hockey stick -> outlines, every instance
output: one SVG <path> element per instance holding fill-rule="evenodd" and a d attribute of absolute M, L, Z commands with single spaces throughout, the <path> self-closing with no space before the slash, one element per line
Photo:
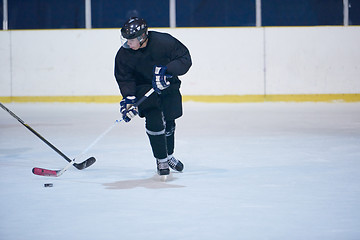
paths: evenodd
<path fill-rule="evenodd" d="M 71 165 L 75 160 L 77 157 L 70 162 L 62 169 L 58 170 L 52 170 L 41 168 L 33 168 L 33 173 L 37 175 L 46 176 L 58 177 L 62 175 Z M 121 118 L 120 120 L 116 120 L 110 127 L 95 139 L 79 156 L 83 155 L 88 151 L 109 132 L 113 129 L 116 124 L 123 121 Z M 133 105 L 135 108 L 137 107 L 144 101 L 155 91 L 152 87 L 144 96 Z"/>
<path fill-rule="evenodd" d="M 74 163 L 75 159 L 72 160 L 68 157 L 52 144 L 47 140 L 43 137 L 31 127 L 27 124 L 20 118 L 15 114 L 7 108 L 0 102 L 0 107 L 2 108 L 6 111 L 13 117 L 17 120 L 24 126 L 29 130 L 47 145 L 57 153 L 70 163 L 72 163 L 73 166 L 80 170 L 81 170 L 90 166 L 94 163 L 95 163 L 96 159 L 93 157 L 91 157 L 80 163 Z"/>
<path fill-rule="evenodd" d="M 35 175 L 46 176 L 58 177 L 62 175 L 66 170 L 68 170 L 74 162 L 75 160 L 76 159 L 88 152 L 90 148 L 91 148 L 104 136 L 119 122 L 122 120 L 116 120 L 116 122 L 104 132 L 87 147 L 78 157 L 76 157 L 63 168 L 59 170 L 53 170 L 42 168 L 35 167 L 32 171 Z"/>

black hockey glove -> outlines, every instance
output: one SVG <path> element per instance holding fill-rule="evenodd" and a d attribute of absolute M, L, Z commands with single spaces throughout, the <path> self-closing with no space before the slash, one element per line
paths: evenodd
<path fill-rule="evenodd" d="M 169 87 L 170 86 L 170 82 L 168 79 L 173 77 L 170 75 L 166 75 L 167 66 L 154 66 L 153 76 L 152 83 L 153 89 L 159 94 L 161 94 L 161 91 Z"/>
<path fill-rule="evenodd" d="M 122 115 L 123 120 L 126 122 L 128 122 L 134 117 L 138 114 L 138 109 L 133 106 L 136 102 L 137 101 L 135 96 L 129 96 L 127 97 L 122 99 L 120 103 L 120 111 Z"/>

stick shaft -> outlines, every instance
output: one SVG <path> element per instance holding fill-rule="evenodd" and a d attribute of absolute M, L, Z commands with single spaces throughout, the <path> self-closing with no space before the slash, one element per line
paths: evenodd
<path fill-rule="evenodd" d="M 41 140 L 52 149 L 66 160 L 66 161 L 71 162 L 73 161 L 62 152 L 47 140 L 43 137 L 31 127 L 23 121 L 23 120 L 10 110 L 1 103 L 0 102 L 0 107 L 4 109 L 6 111 L 13 117 L 17 120 L 24 126 Z"/>

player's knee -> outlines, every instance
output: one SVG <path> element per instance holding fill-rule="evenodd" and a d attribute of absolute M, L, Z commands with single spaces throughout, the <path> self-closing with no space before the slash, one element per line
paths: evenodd
<path fill-rule="evenodd" d="M 162 112 L 156 109 L 151 110 L 153 111 L 147 111 L 145 117 L 146 117 L 146 121 L 145 125 L 147 132 L 152 132 L 156 133 L 157 132 L 161 132 L 165 133 L 165 124 L 163 118 Z"/>

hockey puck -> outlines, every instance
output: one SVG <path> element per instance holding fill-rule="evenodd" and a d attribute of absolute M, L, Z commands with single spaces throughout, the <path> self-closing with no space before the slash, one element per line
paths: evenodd
<path fill-rule="evenodd" d="M 45 182 L 44 187 L 53 187 L 53 184 L 51 183 L 46 183 Z"/>

